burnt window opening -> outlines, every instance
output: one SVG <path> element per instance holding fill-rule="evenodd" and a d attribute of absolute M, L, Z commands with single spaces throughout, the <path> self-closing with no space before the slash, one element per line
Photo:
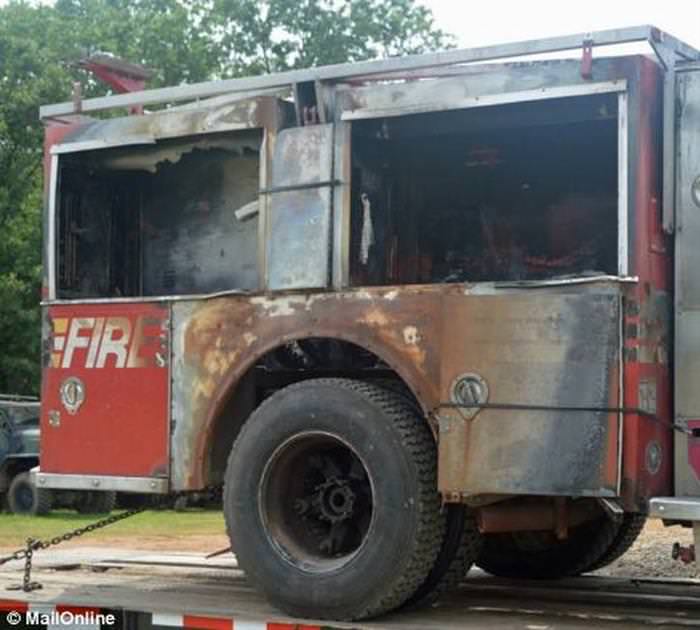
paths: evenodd
<path fill-rule="evenodd" d="M 351 284 L 356 285 L 535 280 L 586 274 L 618 274 L 618 142 L 617 95 L 600 95 L 354 122 L 352 141 L 351 244 Z"/>
<path fill-rule="evenodd" d="M 57 296 L 62 299 L 196 294 L 230 290 L 255 290 L 258 286 L 258 221 L 257 204 L 259 185 L 261 131 L 250 131 L 165 141 L 153 145 L 67 154 L 60 157 L 57 214 Z"/>

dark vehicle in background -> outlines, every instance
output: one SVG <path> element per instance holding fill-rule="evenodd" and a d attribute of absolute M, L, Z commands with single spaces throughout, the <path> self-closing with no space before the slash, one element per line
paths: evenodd
<path fill-rule="evenodd" d="M 40 404 L 38 400 L 30 398 L 2 396 L 0 400 L 0 493 L 4 494 L 5 502 L 10 511 L 18 513 L 45 514 L 51 509 L 51 491 L 37 488 L 32 484 L 29 473 L 30 469 L 39 464 L 39 416 Z"/>
<path fill-rule="evenodd" d="M 56 491 L 37 487 L 31 479 L 30 470 L 39 465 L 39 446 L 40 432 L 39 425 L 40 403 L 38 399 L 29 397 L 0 395 L 0 495 L 2 502 L 11 512 L 19 514 L 42 515 L 57 507 L 73 508 L 82 513 L 97 513 L 110 512 L 115 506 L 115 492 L 82 491 Z"/>

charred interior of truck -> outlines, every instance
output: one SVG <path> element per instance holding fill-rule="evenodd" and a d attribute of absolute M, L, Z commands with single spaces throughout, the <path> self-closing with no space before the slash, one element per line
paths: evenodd
<path fill-rule="evenodd" d="M 57 288 L 59 298 L 81 298 L 191 294 L 256 288 L 258 284 L 257 255 L 257 202 L 259 183 L 259 150 L 262 133 L 251 131 L 166 141 L 151 145 L 83 152 L 61 156 L 58 198 L 58 249 Z"/>
<path fill-rule="evenodd" d="M 353 121 L 352 125 L 350 255 L 349 267 L 352 286 L 455 282 L 539 280 L 576 275 L 618 274 L 618 118 L 617 95 L 606 94 Z M 195 294 L 258 289 L 258 191 L 261 187 L 259 150 L 263 136 L 259 129 L 61 155 L 58 197 L 58 298 L 80 298 Z"/>
<path fill-rule="evenodd" d="M 551 100 L 353 122 L 352 151 L 352 189 L 351 280 L 354 285 L 539 280 L 570 275 L 617 274 L 618 193 L 617 106 L 616 96 L 605 95 Z"/>

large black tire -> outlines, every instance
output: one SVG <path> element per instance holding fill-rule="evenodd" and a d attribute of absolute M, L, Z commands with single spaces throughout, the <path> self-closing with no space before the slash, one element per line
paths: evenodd
<path fill-rule="evenodd" d="M 232 449 L 225 477 L 224 508 L 228 533 L 242 569 L 276 606 L 294 616 L 341 620 L 356 620 L 375 616 L 401 606 L 418 589 L 434 565 L 441 545 L 445 523 L 436 486 L 436 445 L 428 427 L 402 397 L 375 385 L 347 379 L 314 379 L 283 388 L 265 401 L 246 422 Z"/>
<path fill-rule="evenodd" d="M 630 549 L 641 533 L 646 523 L 646 516 L 642 514 L 632 513 L 624 513 L 620 527 L 611 545 L 605 552 L 602 557 L 584 570 L 584 572 L 594 571 L 609 565 L 621 557 L 624 553 Z"/>
<path fill-rule="evenodd" d="M 52 495 L 50 490 L 36 487 L 32 482 L 29 473 L 26 472 L 16 475 L 13 479 L 8 490 L 7 501 L 9 510 L 15 514 L 30 515 L 42 515 L 46 514 L 51 510 L 52 504 Z"/>
<path fill-rule="evenodd" d="M 75 508 L 79 514 L 108 514 L 115 508 L 116 502 L 116 493 L 108 491 L 81 491 L 75 502 Z"/>
<path fill-rule="evenodd" d="M 413 595 L 403 604 L 402 609 L 415 609 L 433 604 L 445 594 L 455 590 L 464 579 L 478 557 L 482 544 L 482 538 L 472 513 L 464 505 L 449 504 L 446 509 L 445 531 L 440 551 L 434 565 L 425 580 Z M 420 413 L 420 409 L 408 388 L 400 381 L 385 379 L 376 379 L 373 383 L 404 398 L 407 404 Z"/>
<path fill-rule="evenodd" d="M 607 553 L 619 532 L 621 522 L 612 519 L 605 514 L 598 518 L 571 529 L 566 540 L 557 540 L 553 532 L 525 532 L 484 535 L 483 547 L 477 563 L 484 571 L 500 577 L 546 579 L 554 579 L 577 575 L 587 571 Z"/>
<path fill-rule="evenodd" d="M 405 609 L 429 605 L 435 602 L 443 595 L 457 588 L 479 556 L 482 544 L 482 537 L 478 530 L 475 519 L 466 506 L 453 504 L 447 506 L 447 519 L 444 539 L 437 559 L 425 581 L 404 605 Z"/>

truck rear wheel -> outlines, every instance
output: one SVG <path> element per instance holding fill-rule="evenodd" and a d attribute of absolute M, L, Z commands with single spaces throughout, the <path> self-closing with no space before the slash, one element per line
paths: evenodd
<path fill-rule="evenodd" d="M 472 514 L 467 510 L 466 506 L 452 504 L 447 506 L 447 520 L 444 538 L 438 557 L 430 572 L 423 583 L 404 605 L 404 608 L 415 608 L 435 603 L 442 595 L 456 589 L 464 579 L 479 555 L 482 544 L 482 538 Z"/>
<path fill-rule="evenodd" d="M 620 523 L 605 515 L 570 529 L 568 539 L 558 541 L 553 532 L 520 532 L 484 535 L 484 544 L 477 563 L 486 572 L 502 577 L 548 579 L 553 579 L 577 575 L 589 570 L 611 547 L 620 529 Z"/>
<path fill-rule="evenodd" d="M 625 513 L 622 519 L 619 530 L 610 546 L 605 552 L 602 557 L 584 570 L 584 572 L 594 571 L 607 566 L 621 557 L 635 542 L 641 533 L 646 522 L 646 516 L 642 514 L 630 513 Z"/>
<path fill-rule="evenodd" d="M 51 510 L 52 504 L 52 495 L 50 490 L 35 487 L 28 472 L 17 474 L 12 481 L 8 490 L 7 502 L 10 511 L 16 514 L 29 515 L 42 515 L 46 514 Z"/>
<path fill-rule="evenodd" d="M 315 379 L 292 385 L 275 393 L 250 416 L 235 443 L 228 462 L 224 495 L 224 509 L 228 533 L 242 569 L 273 603 L 290 615 L 341 620 L 355 620 L 375 616 L 400 606 L 419 588 L 434 565 L 444 536 L 444 520 L 436 487 L 436 444 L 427 426 L 401 396 L 372 384 L 345 379 Z"/>

